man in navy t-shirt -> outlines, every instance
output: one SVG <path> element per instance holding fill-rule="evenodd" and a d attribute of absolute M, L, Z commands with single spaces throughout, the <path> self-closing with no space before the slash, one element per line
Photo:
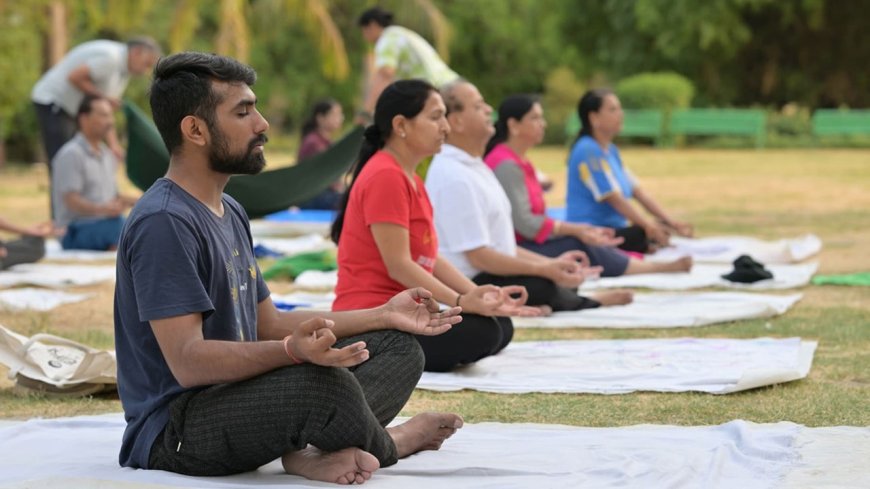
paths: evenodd
<path fill-rule="evenodd" d="M 459 321 L 459 307 L 440 312 L 430 293 L 420 288 L 404 291 L 379 308 L 339 313 L 307 311 L 278 312 L 253 256 L 249 223 L 242 206 L 222 192 L 231 174 L 258 174 L 265 165 L 263 152 L 268 124 L 256 109 L 256 98 L 251 88 L 257 76 L 251 68 L 223 56 L 188 52 L 164 58 L 156 65 L 150 98 L 155 122 L 171 155 L 168 173 L 148 190 L 131 211 L 119 243 L 115 300 L 115 327 L 119 389 L 127 423 L 119 458 L 122 466 L 213 476 L 249 471 L 280 457 L 287 473 L 335 483 L 363 483 L 377 469 L 419 450 L 436 448 L 462 425 L 461 417 L 447 413 L 424 413 L 395 428 L 385 428 L 404 405 L 422 373 L 423 355 L 412 334 L 440 334 Z"/>

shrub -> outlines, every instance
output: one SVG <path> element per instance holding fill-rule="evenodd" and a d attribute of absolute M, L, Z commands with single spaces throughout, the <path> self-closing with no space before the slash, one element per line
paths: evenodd
<path fill-rule="evenodd" d="M 661 109 L 668 115 L 673 109 L 689 107 L 695 92 L 695 88 L 690 80 L 678 74 L 670 72 L 660 73 L 641 73 L 621 80 L 617 85 L 615 90 L 624 107 L 630 109 Z"/>

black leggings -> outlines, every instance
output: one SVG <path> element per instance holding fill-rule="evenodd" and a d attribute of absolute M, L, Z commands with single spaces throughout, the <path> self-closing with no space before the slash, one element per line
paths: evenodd
<path fill-rule="evenodd" d="M 513 336 L 513 326 L 509 317 L 491 317 L 462 313 L 463 321 L 453 326 L 450 330 L 443 334 L 435 336 L 416 336 L 425 354 L 425 360 L 424 371 L 443 372 L 449 371 L 459 366 L 472 363 L 497 353 L 509 344 Z"/>
<path fill-rule="evenodd" d="M 548 305 L 555 311 L 571 311 L 599 307 L 600 302 L 578 295 L 576 289 L 574 290 L 556 285 L 553 281 L 541 277 L 527 276 L 500 276 L 482 272 L 473 278 L 474 282 L 480 285 L 491 284 L 499 286 L 516 285 L 524 286 L 528 293 L 527 305 L 533 306 Z"/>
<path fill-rule="evenodd" d="M 616 236 L 624 238 L 623 243 L 618 246 L 621 250 L 640 253 L 646 253 L 649 251 L 650 243 L 643 228 L 636 225 L 614 230 Z"/>

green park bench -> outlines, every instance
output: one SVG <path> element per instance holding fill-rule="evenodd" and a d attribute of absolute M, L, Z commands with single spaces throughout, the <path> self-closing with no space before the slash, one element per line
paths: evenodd
<path fill-rule="evenodd" d="M 755 138 L 756 147 L 760 148 L 764 146 L 766 116 L 764 111 L 753 109 L 683 109 L 674 111 L 671 116 L 669 132 L 673 136 L 683 135 L 702 136 L 747 136 Z"/>
<path fill-rule="evenodd" d="M 870 135 L 870 110 L 848 110 L 826 109 L 818 109 L 813 114 L 812 119 L 813 135 L 818 136 L 845 135 Z"/>
<path fill-rule="evenodd" d="M 626 109 L 624 112 L 624 121 L 622 130 L 619 136 L 626 137 L 643 137 L 650 138 L 657 144 L 660 142 L 663 134 L 663 112 L 659 110 L 633 109 Z M 573 142 L 580 129 L 580 123 L 578 114 L 574 112 L 568 118 L 565 125 L 566 136 L 569 142 Z"/>

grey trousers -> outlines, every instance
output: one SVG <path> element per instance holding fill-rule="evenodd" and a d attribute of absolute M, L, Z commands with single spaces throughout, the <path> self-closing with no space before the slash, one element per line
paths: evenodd
<path fill-rule="evenodd" d="M 320 367 L 309 363 L 281 368 L 242 382 L 217 385 L 182 394 L 170 403 L 170 420 L 151 448 L 148 468 L 198 476 L 216 476 L 251 471 L 292 451 L 303 449 L 309 444 L 328 452 L 356 446 L 374 455 L 383 467 L 397 462 L 396 446 L 384 428 L 405 405 L 422 373 L 424 359 L 419 345 L 411 335 L 394 331 L 378 331 L 344 339 L 338 344 L 343 345 L 361 340 L 366 341 L 370 354 L 369 360 L 351 369 Z"/>
<path fill-rule="evenodd" d="M 17 264 L 32 263 L 42 258 L 45 254 L 45 242 L 43 238 L 35 237 L 25 236 L 17 240 L 5 242 L 0 241 L 0 247 L 6 248 L 6 257 L 0 257 L 0 271 Z"/>

